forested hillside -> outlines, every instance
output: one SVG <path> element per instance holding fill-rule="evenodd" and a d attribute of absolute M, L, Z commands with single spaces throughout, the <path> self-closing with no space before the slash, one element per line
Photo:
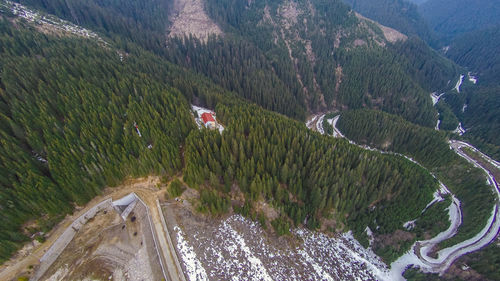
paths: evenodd
<path fill-rule="evenodd" d="M 438 111 L 429 98 L 429 92 L 449 90 L 451 81 L 466 70 L 440 55 L 414 34 L 425 37 L 427 33 L 413 6 L 403 1 L 398 2 L 386 24 L 404 29 L 408 36 L 360 16 L 339 0 L 282 1 L 278 0 L 205 0 L 205 11 L 223 32 L 204 41 L 192 36 L 167 38 L 172 1 L 84 0 L 20 0 L 20 2 L 94 30 L 108 43 L 104 44 L 45 29 L 35 22 L 28 22 L 2 9 L 0 15 L 0 209 L 0 262 L 6 261 L 31 235 L 46 232 L 66 214 L 98 195 L 105 186 L 116 186 L 128 178 L 157 175 L 166 179 L 178 175 L 201 196 L 193 203 L 197 210 L 214 216 L 233 211 L 262 221 L 268 219 L 256 206 L 264 202 L 279 215 L 269 221 L 278 235 L 287 234 L 292 226 L 332 232 L 351 230 L 364 246 L 369 246 L 367 226 L 374 234 L 373 250 L 388 263 L 404 253 L 415 240 L 434 235 L 447 226 L 445 214 L 447 199 L 421 213 L 438 187 L 438 181 L 430 175 L 430 170 L 460 198 L 465 216 L 458 235 L 445 242 L 443 246 L 468 238 L 483 226 L 493 204 L 481 174 L 448 149 L 446 133 L 433 131 Z M 498 107 L 497 88 L 481 87 L 474 93 L 465 85 L 463 95 L 447 95 L 437 107 L 462 121 L 476 141 L 498 152 L 498 113 L 489 109 Z M 323 136 L 306 128 L 302 121 L 311 113 L 344 110 L 338 126 L 350 138 L 379 148 L 409 155 L 423 164 L 424 168 L 400 156 L 365 150 L 344 140 Z M 221 132 L 197 128 L 190 110 L 190 103 L 214 109 L 225 130 Z M 495 71 L 482 59 L 469 59 L 466 46 L 457 44 L 450 49 L 450 58 L 469 63 L 484 73 Z M 495 42 L 488 42 L 479 51 L 495 49 Z M 404 224 L 416 219 L 414 230 L 407 229 Z M 382 5 L 374 13 L 383 18 Z M 459 113 L 465 102 L 468 110 Z"/>
<path fill-rule="evenodd" d="M 303 120 L 307 112 L 329 109 L 370 107 L 400 115 L 413 122 L 427 126 L 433 126 L 436 113 L 430 102 L 427 92 L 443 88 L 450 79 L 456 75 L 456 69 L 445 63 L 432 64 L 434 57 L 427 46 L 412 40 L 406 43 L 386 37 L 376 24 L 356 17 L 340 0 L 326 2 L 317 0 L 312 0 L 305 3 L 261 0 L 249 2 L 228 0 L 223 2 L 208 0 L 205 6 L 209 15 L 225 32 L 224 38 L 212 38 L 207 46 L 193 39 L 170 40 L 166 49 L 164 43 L 171 2 L 146 1 L 135 3 L 119 0 L 108 2 L 93 0 L 74 2 L 56 0 L 32 1 L 21 1 L 108 35 L 120 47 L 127 50 L 131 42 L 138 44 L 178 64 L 191 68 L 209 77 L 218 84 L 266 108 Z M 405 52 L 408 48 L 418 52 Z"/>
<path fill-rule="evenodd" d="M 429 128 L 424 128 L 410 123 L 399 117 L 380 112 L 367 110 L 356 110 L 342 113 L 341 117 L 338 123 L 339 129 L 349 138 L 357 142 L 388 151 L 398 152 L 409 156 L 413 158 L 435 174 L 460 200 L 464 216 L 458 233 L 451 239 L 443 242 L 443 246 L 448 245 L 473 237 L 486 223 L 493 207 L 494 199 L 491 195 L 491 189 L 485 182 L 485 178 L 482 171 L 474 167 L 449 149 L 445 133 L 435 131 Z"/>
<path fill-rule="evenodd" d="M 116 0 L 109 1 L 95 0 L 73 1 L 59 0 L 19 0 L 18 2 L 41 10 L 72 22 L 76 24 L 88 27 L 96 31 L 107 35 L 113 38 L 116 43 L 122 48 L 126 48 L 127 44 L 133 42 L 142 46 L 150 50 L 154 50 L 160 53 L 164 48 L 165 34 L 168 21 L 168 13 L 170 9 L 171 1 L 152 0 L 144 1 L 138 1 Z"/>
<path fill-rule="evenodd" d="M 198 39 L 192 37 L 188 38 L 178 38 L 170 39 L 168 47 L 168 57 L 172 62 L 195 70 L 208 76 L 214 81 L 227 89 L 240 93 L 243 97 L 256 103 L 266 108 L 301 120 L 305 119 L 306 111 L 304 104 L 304 95 L 293 73 L 293 68 L 286 69 L 287 65 L 280 68 L 288 73 L 277 74 L 272 64 L 264 55 L 260 49 L 245 41 L 209 37 L 206 44 L 202 44 Z"/>
<path fill-rule="evenodd" d="M 416 5 L 407 0 L 343 0 L 348 4 L 357 12 L 382 24 L 393 28 L 407 35 L 412 35 L 417 36 L 427 42 L 432 43 L 436 40 L 435 36 L 428 27 L 424 19 L 420 14 Z"/>
<path fill-rule="evenodd" d="M 456 37 L 451 43 L 446 53 L 446 56 L 454 61 L 458 64 L 465 66 L 477 76 L 480 77 L 479 81 L 479 85 L 483 86 L 488 85 L 496 85 L 500 84 L 499 78 L 500 68 L 500 25 L 497 26 L 472 32 Z"/>
<path fill-rule="evenodd" d="M 421 211 L 430 200 L 432 191 L 437 188 L 437 182 L 422 168 L 401 157 L 371 152 L 350 144 L 346 141 L 324 136 L 311 132 L 302 124 L 262 110 L 254 106 L 227 106 L 219 104 L 217 108 L 217 115 L 227 127 L 222 135 L 212 131 L 195 131 L 188 137 L 185 152 L 187 164 L 184 173 L 184 180 L 192 186 L 199 186 L 202 192 L 202 201 L 204 193 L 214 192 L 213 198 L 219 198 L 220 202 L 202 202 L 205 209 L 217 212 L 226 208 L 229 201 L 229 193 L 233 194 L 232 183 L 235 182 L 246 198 L 243 208 L 250 212 L 255 212 L 254 203 L 263 200 L 269 202 L 282 215 L 274 224 L 287 232 L 289 227 L 305 224 L 314 230 L 326 222 L 331 231 L 341 229 L 353 229 L 358 236 L 362 236 L 368 224 L 376 234 L 391 234 L 398 229 L 407 221 L 419 216 Z M 382 253 L 389 261 L 394 258 L 392 250 L 383 249 L 388 253 Z"/>
<path fill-rule="evenodd" d="M 104 185 L 115 185 L 125 178 L 154 174 L 171 174 L 182 168 L 179 147 L 194 125 L 189 110 L 188 100 L 197 95 L 199 99 L 213 105 L 223 92 L 199 77 L 168 64 L 145 52 L 130 53 L 122 63 L 116 51 L 101 47 L 92 41 L 73 38 L 57 38 L 44 35 L 19 21 L 16 28 L 1 16 L 0 21 L 0 125 L 1 145 L 0 178 L 2 187 L 0 192 L 2 215 L 0 219 L 0 260 L 4 260 L 27 237 L 20 234 L 20 225 L 29 219 L 45 218 L 38 223 L 42 231 L 48 231 L 55 218 L 70 211 L 74 203 L 83 204 L 99 193 Z M 135 132 L 134 123 L 140 127 L 142 137 Z"/>
<path fill-rule="evenodd" d="M 500 129 L 500 98 L 500 82 L 498 78 L 498 73 L 500 73 L 500 55 L 498 51 L 500 48 L 500 29 L 497 25 L 496 27 L 470 32 L 455 38 L 450 45 L 445 55 L 461 65 L 466 66 L 468 71 L 477 79 L 476 85 L 466 84 L 460 94 L 453 92 L 445 95 L 443 101 L 450 106 L 454 113 L 460 120 L 467 131 L 464 137 L 486 153 L 500 160 L 500 140 L 497 135 Z"/>
<path fill-rule="evenodd" d="M 479 81 L 477 85 L 465 87 L 463 91 L 459 94 L 455 93 L 449 93 L 445 95 L 444 103 L 450 107 L 455 115 L 459 118 L 467 132 L 462 137 L 476 146 L 493 158 L 500 159 L 500 141 L 498 134 L 500 127 L 500 101 L 499 97 L 500 91 L 500 85 L 493 84 L 483 86 Z"/>
<path fill-rule="evenodd" d="M 245 205 L 236 210 L 243 213 L 257 200 L 268 200 L 282 215 L 272 223 L 279 233 L 286 233 L 288 226 L 305 224 L 312 228 L 319 228 L 323 219 L 328 219 L 331 230 L 351 228 L 362 233 L 365 222 L 376 218 L 381 233 L 391 233 L 405 221 L 418 215 L 436 188 L 436 182 L 425 170 L 400 157 L 389 156 L 363 150 L 346 142 L 320 136 L 307 130 L 303 124 L 249 104 L 203 78 L 170 64 L 161 58 L 131 45 L 129 52 L 122 59 L 113 46 L 103 47 L 90 40 L 44 35 L 23 21 L 17 21 L 15 26 L 2 16 L 0 23 L 1 109 L 0 132 L 3 144 L 0 151 L 2 227 L 0 231 L 0 260 L 4 261 L 32 233 L 49 230 L 63 215 L 97 195 L 103 187 L 117 185 L 125 178 L 149 175 L 171 175 L 183 170 L 186 181 L 201 192 L 201 209 L 215 214 L 229 209 L 228 192 L 234 181 L 246 196 Z M 223 134 L 207 130 L 198 131 L 189 112 L 189 102 L 195 101 L 213 108 L 217 105 L 218 117 L 227 127 Z M 37 221 L 34 228 L 26 229 L 21 226 L 28 220 Z M 365 213 L 369 206 L 378 206 L 375 211 Z M 415 199 L 411 205 L 406 200 L 410 195 Z M 184 160 L 180 148 L 184 148 Z"/>
<path fill-rule="evenodd" d="M 384 34 L 376 24 L 355 16 L 346 5 L 340 2 L 309 1 L 305 3 L 274 1 L 254 1 L 250 3 L 228 0 L 223 2 L 210 0 L 207 4 L 207 9 L 212 18 L 224 29 L 227 37 L 231 34 L 239 41 L 244 40 L 255 46 L 255 50 L 260 52 L 259 57 L 269 61 L 277 75 L 290 89 L 300 104 L 305 102 L 307 111 L 315 111 L 334 108 L 351 108 L 370 107 L 401 115 L 407 119 L 430 127 L 436 112 L 429 102 L 427 91 L 443 88 L 457 72 L 451 62 L 434 64 L 432 51 L 424 44 L 420 44 L 415 40 L 403 40 L 386 39 Z M 185 52 L 175 54 L 177 61 L 185 60 L 184 65 L 193 65 L 198 70 L 209 76 L 219 76 L 206 70 L 217 66 L 221 61 L 209 61 L 210 52 L 189 42 Z M 191 54 L 196 51 L 199 61 L 194 62 Z M 246 76 L 255 76 L 252 71 L 247 71 Z"/>
<path fill-rule="evenodd" d="M 419 10 L 421 14 L 425 19 L 431 28 L 437 33 L 446 41 L 448 41 L 459 35 L 464 33 L 492 27 L 500 23 L 500 1 L 496 0 L 479 0 L 472 2 L 464 0 L 428 0 L 419 6 Z"/>

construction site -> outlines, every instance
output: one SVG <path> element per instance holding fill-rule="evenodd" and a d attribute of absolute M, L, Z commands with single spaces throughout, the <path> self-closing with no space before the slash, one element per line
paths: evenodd
<path fill-rule="evenodd" d="M 164 278 L 158 251 L 157 252 L 147 208 L 135 194 L 132 193 L 116 201 L 108 199 L 95 206 L 78 219 L 72 223 L 40 260 L 40 264 L 31 280 L 153 280 L 160 280 Z"/>
<path fill-rule="evenodd" d="M 103 194 L 90 202 L 84 207 L 78 207 L 73 215 L 69 215 L 48 234 L 45 242 L 29 249 L 27 252 L 0 267 L 0 280 L 63 280 L 185 280 L 183 273 L 168 232 L 158 198 L 163 198 L 165 190 L 157 176 L 126 181 L 121 186 L 104 190 Z"/>

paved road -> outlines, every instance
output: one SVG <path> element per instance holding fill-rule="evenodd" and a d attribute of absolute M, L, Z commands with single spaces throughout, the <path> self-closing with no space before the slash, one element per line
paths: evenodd
<path fill-rule="evenodd" d="M 152 221 L 157 240 L 159 244 L 161 253 L 163 257 L 164 265 L 167 270 L 168 280 L 173 281 L 186 281 L 178 260 L 177 255 L 170 240 L 170 237 L 163 217 L 161 207 L 159 206 L 157 193 L 143 190 L 136 190 L 135 192 L 146 205 L 149 208 Z"/>
<path fill-rule="evenodd" d="M 454 261 L 463 255 L 477 250 L 493 241 L 496 237 L 500 229 L 500 205 L 497 203 L 492 210 L 490 218 L 484 228 L 474 237 L 447 248 L 439 251 L 437 259 L 428 256 L 428 249 L 444 239 L 435 239 L 449 230 L 439 234 L 435 238 L 424 241 L 418 241 L 412 246 L 411 250 L 391 264 L 391 270 L 387 273 L 386 280 L 404 280 L 402 274 L 408 265 L 415 265 L 420 267 L 428 272 L 441 273 L 445 271 Z M 467 147 L 473 150 L 495 167 L 500 168 L 500 164 L 482 153 L 470 144 L 459 141 L 450 141 L 450 147 L 459 155 L 475 166 L 481 169 L 487 174 L 489 182 L 495 191 L 497 197 L 500 201 L 500 189 L 497 181 L 490 170 L 474 159 L 470 157 L 462 151 L 462 148 Z M 451 227 L 458 228 L 453 223 L 461 224 L 461 216 L 452 216 L 450 210 L 450 220 L 453 220 Z M 344 137 L 336 126 L 339 116 L 336 116 L 332 125 L 337 136 Z M 361 147 L 371 150 L 378 150 L 365 146 Z M 458 200 L 454 204 L 461 204 Z M 454 231 L 448 234 L 454 235 Z M 355 143 L 349 140 L 353 145 Z"/>

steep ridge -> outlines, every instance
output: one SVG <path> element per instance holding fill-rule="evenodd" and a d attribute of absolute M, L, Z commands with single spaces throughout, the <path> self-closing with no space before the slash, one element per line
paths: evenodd
<path fill-rule="evenodd" d="M 423 17 L 419 14 L 417 6 L 409 2 L 402 0 L 345 0 L 354 10 L 382 24 L 398 30 L 407 35 L 412 36 L 417 36 L 421 38 L 426 42 L 433 43 L 435 39 L 435 35 L 429 29 Z"/>

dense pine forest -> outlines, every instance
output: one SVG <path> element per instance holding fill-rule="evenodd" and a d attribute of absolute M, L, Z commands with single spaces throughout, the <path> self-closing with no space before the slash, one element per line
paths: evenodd
<path fill-rule="evenodd" d="M 208 1 L 207 8 L 211 16 L 230 34 L 234 34 L 238 40 L 246 40 L 258 47 L 271 62 L 279 77 L 289 85 L 295 85 L 287 81 L 294 79 L 293 70 L 298 74 L 300 84 L 303 88 L 307 109 L 314 111 L 329 108 L 355 108 L 366 107 L 375 108 L 403 116 L 409 120 L 427 126 L 432 126 L 436 110 L 428 102 L 428 91 L 444 88 L 457 71 L 456 67 L 450 62 L 444 59 L 434 60 L 437 56 L 424 44 L 415 39 L 391 43 L 387 42 L 379 27 L 372 23 L 358 18 L 353 13 L 347 13 L 348 7 L 340 2 L 311 1 L 311 6 L 304 3 L 279 3 L 279 1 L 255 1 L 249 6 L 245 2 L 228 0 L 222 5 L 217 1 Z M 296 17 L 286 14 L 285 9 L 293 9 L 297 11 Z M 181 59 L 188 57 L 193 65 L 191 55 L 183 53 Z M 208 63 L 207 55 L 200 59 L 203 64 Z M 207 70 L 209 66 L 201 66 L 205 74 L 210 75 Z M 203 57 L 205 51 L 197 49 Z M 329 34 L 324 34 L 324 29 L 330 30 Z M 290 59 L 296 62 L 290 66 Z M 425 90 L 420 86 L 424 84 Z M 307 21 L 306 25 L 300 24 Z"/>
<path fill-rule="evenodd" d="M 485 28 L 477 31 L 467 33 L 457 37 L 452 41 L 446 54 L 446 56 L 461 65 L 467 66 L 474 74 L 480 77 L 479 81 L 481 85 L 499 84 L 498 75 L 500 71 L 500 55 L 498 51 L 500 48 L 500 25 L 489 28 Z"/>
<path fill-rule="evenodd" d="M 431 29 L 433 29 L 440 37 L 444 44 L 448 43 L 455 37 L 465 33 L 492 27 L 500 23 L 500 7 L 497 0 L 490 1 L 488 0 L 478 0 L 473 3 L 463 0 L 427 0 L 419 6 L 419 11 L 426 21 Z"/>
<path fill-rule="evenodd" d="M 499 42 L 499 25 L 500 11 L 495 1 L 482 1 L 472 4 L 465 1 L 430 0 L 426 1 L 411 1 L 419 4 L 418 9 L 413 5 L 405 1 L 397 0 L 378 0 L 372 1 L 356 0 L 346 0 L 354 9 L 362 14 L 403 32 L 409 35 L 418 35 L 424 42 L 438 49 L 441 54 L 418 56 L 415 61 L 417 66 L 427 65 L 428 69 L 441 71 L 447 69 L 443 64 L 443 55 L 461 66 L 457 69 L 461 74 L 465 74 L 465 82 L 462 86 L 461 94 L 452 89 L 457 78 L 450 79 L 447 87 L 426 86 L 435 77 L 449 77 L 444 72 L 440 75 L 424 75 L 416 79 L 428 92 L 446 93 L 436 106 L 439 116 L 441 130 L 452 131 L 461 123 L 467 133 L 462 137 L 492 157 L 499 159 L 500 147 L 498 132 L 500 124 L 498 108 L 498 76 L 500 64 L 498 58 Z M 429 52 L 428 48 L 417 48 L 408 45 L 407 49 L 413 55 L 424 52 Z M 441 66 L 422 64 L 426 57 L 432 58 L 429 62 L 441 61 Z M 472 85 L 468 81 L 468 72 L 477 79 L 477 85 Z M 417 67 L 409 70 L 419 69 L 416 73 L 422 74 L 428 72 Z"/>
<path fill-rule="evenodd" d="M 453 39 L 445 55 L 459 64 L 466 66 L 471 75 L 477 78 L 477 84 L 466 83 L 462 89 L 461 93 L 451 92 L 446 94 L 443 100 L 443 104 L 449 108 L 452 114 L 456 116 L 462 123 L 468 132 L 462 137 L 472 143 L 483 151 L 496 159 L 500 159 L 500 140 L 497 135 L 500 129 L 500 99 L 497 97 L 500 89 L 500 82 L 497 75 L 500 71 L 500 56 L 498 52 L 500 45 L 500 30 L 498 26 L 484 29 L 464 34 Z"/>
<path fill-rule="evenodd" d="M 274 110 L 300 120 L 304 120 L 305 112 L 329 109 L 370 107 L 400 115 L 413 122 L 430 127 L 435 123 L 435 110 L 429 102 L 427 92 L 445 88 L 449 80 L 457 74 L 457 67 L 433 54 L 428 46 L 415 40 L 404 42 L 389 43 L 379 28 L 373 23 L 359 19 L 349 11 L 349 7 L 339 0 L 326 2 L 317 0 L 310 3 L 283 3 L 279 1 L 253 1 L 249 4 L 241 1 L 206 1 L 206 11 L 226 33 L 223 38 L 212 38 L 207 46 L 194 39 L 174 39 L 165 44 L 165 27 L 168 23 L 172 2 L 144 1 L 139 4 L 121 0 L 106 2 L 91 0 L 75 2 L 56 0 L 33 1 L 24 0 L 20 3 L 29 4 L 48 12 L 103 33 L 112 38 L 117 46 L 125 50 L 133 42 L 161 56 L 166 55 L 171 61 L 194 70 L 209 77 L 216 83 L 268 109 Z M 289 4 L 297 11 L 297 15 L 288 16 L 284 11 Z M 299 23 L 306 20 L 306 26 Z"/>
<path fill-rule="evenodd" d="M 165 32 L 165 28 L 168 23 L 168 14 L 170 10 L 171 1 L 151 0 L 153 1 L 138 1 L 116 0 L 109 1 L 95 0 L 74 1 L 58 0 L 20 0 L 18 2 L 41 10 L 77 24 L 88 27 L 95 31 L 106 35 L 112 38 L 114 42 L 124 49 L 132 42 L 145 48 L 151 51 L 160 52 L 164 51 Z"/>
<path fill-rule="evenodd" d="M 369 0 L 345 0 L 353 9 L 361 14 L 382 24 L 395 29 L 407 35 L 414 35 L 431 44 L 435 42 L 437 39 L 435 35 L 429 28 L 424 19 L 418 11 L 418 7 L 409 1 L 399 0 L 379 0 L 375 1 Z"/>
<path fill-rule="evenodd" d="M 438 246 L 446 247 L 472 237 L 484 226 L 495 202 L 483 174 L 449 149 L 448 139 L 459 137 L 450 133 L 461 122 L 468 132 L 461 137 L 495 158 L 500 158 L 498 79 L 498 28 L 488 28 L 472 33 L 464 33 L 469 27 L 456 24 L 458 30 L 449 30 L 458 20 L 451 15 L 442 25 L 432 21 L 430 31 L 415 5 L 401 0 L 380 0 L 375 10 L 369 1 L 350 1 L 206 0 L 203 8 L 224 33 L 204 41 L 190 35 L 180 38 L 167 37 L 173 14 L 173 1 L 85 0 L 19 0 L 19 2 L 94 30 L 109 43 L 105 45 L 61 32 L 50 32 L 0 9 L 0 212 L 0 264 L 6 260 L 26 242 L 42 232 L 46 233 L 67 214 L 86 203 L 108 186 L 117 186 L 128 178 L 156 175 L 166 179 L 182 176 L 185 183 L 199 193 L 196 211 L 214 216 L 236 212 L 268 225 L 266 216 L 255 207 L 264 201 L 280 215 L 269 223 L 276 234 L 287 235 L 294 226 L 334 233 L 350 230 L 364 247 L 370 246 L 387 264 L 400 256 L 417 240 L 432 237 L 449 226 L 447 211 L 450 197 L 424 210 L 439 185 L 432 173 L 461 200 L 464 219 L 457 235 Z M 341 111 L 338 127 L 348 138 L 373 147 L 410 156 L 423 166 L 418 165 L 401 156 L 365 150 L 344 140 L 321 135 L 306 128 L 302 122 L 313 113 Z M 221 132 L 197 128 L 190 110 L 190 103 L 216 110 L 217 118 L 226 128 Z M 496 259 L 495 248 L 489 247 L 479 253 L 467 257 L 472 267 L 494 278 L 499 274 L 480 259 Z M 348 4 L 363 14 L 405 33 L 397 40 L 389 39 L 380 25 L 357 15 Z M 468 72 L 479 77 L 478 83 L 464 82 L 460 92 L 451 90 L 458 76 Z M 173 199 L 185 190 L 180 181 L 172 181 L 166 195 Z M 446 93 L 434 107 L 429 94 L 436 91 Z M 450 43 L 446 53 L 431 48 Z M 367 227 L 374 233 L 375 241 L 369 241 Z M 408 221 L 416 221 L 412 229 L 403 226 Z M 454 37 L 442 37 L 441 32 L 452 32 Z M 433 130 L 438 117 L 441 131 Z M 334 129 L 328 124 L 327 134 Z"/>
<path fill-rule="evenodd" d="M 2 188 L 0 192 L 2 214 L 0 236 L 1 261 L 8 257 L 27 236 L 20 235 L 20 227 L 26 220 L 41 218 L 50 222 L 52 217 L 72 211 L 73 203 L 81 205 L 99 193 L 102 187 L 116 185 L 127 177 L 135 177 L 153 174 L 173 174 L 182 168 L 179 147 L 194 126 L 187 101 L 196 95 L 199 100 L 213 107 L 223 91 L 197 76 L 164 62 L 158 64 L 158 58 L 146 52 L 130 53 L 122 63 L 116 51 L 103 48 L 91 41 L 79 39 L 46 36 L 19 21 L 15 27 L 3 17 L 0 21 L 0 62 L 1 72 L 0 81 L 1 135 L 2 141 L 0 166 Z M 140 127 L 142 137 L 135 132 L 134 123 Z M 43 231 L 50 230 L 48 225 Z"/>
<path fill-rule="evenodd" d="M 303 105 L 304 96 L 292 72 L 285 73 L 286 80 L 279 77 L 271 63 L 257 47 L 244 41 L 240 41 L 210 37 L 206 43 L 202 44 L 197 38 L 178 38 L 170 39 L 168 46 L 168 57 L 172 62 L 197 71 L 210 77 L 213 81 L 229 90 L 242 94 L 245 98 L 263 106 L 263 107 L 301 120 L 305 119 L 305 109 Z"/>
<path fill-rule="evenodd" d="M 357 236 L 362 237 L 367 224 L 379 234 L 390 234 L 402 227 L 405 222 L 419 217 L 421 211 L 432 198 L 431 194 L 437 187 L 437 182 L 425 170 L 404 158 L 368 151 L 352 145 L 345 141 L 319 135 L 308 130 L 304 125 L 254 107 L 242 106 L 227 106 L 219 104 L 216 115 L 227 125 L 223 135 L 207 130 L 193 132 L 187 139 L 185 154 L 187 163 L 184 172 L 184 180 L 192 186 L 198 186 L 203 190 L 216 190 L 222 201 L 218 203 L 208 199 L 205 208 L 217 212 L 226 207 L 234 181 L 244 194 L 250 210 L 253 203 L 260 200 L 268 201 L 286 217 L 278 219 L 290 226 L 298 226 L 304 224 L 313 229 L 319 228 L 324 220 L 333 219 L 337 224 L 330 230 L 353 229 Z M 396 258 L 393 252 L 386 249 L 381 253 L 389 260 Z M 416 199 L 408 201 L 409 197 Z"/>
<path fill-rule="evenodd" d="M 494 201 L 490 187 L 485 182 L 485 177 L 482 171 L 475 168 L 448 148 L 447 137 L 444 133 L 412 124 L 399 117 L 376 111 L 362 110 L 343 112 L 338 124 L 339 128 L 347 137 L 360 143 L 369 145 L 383 150 L 397 152 L 410 156 L 436 175 L 461 201 L 461 207 L 464 215 L 462 224 L 457 234 L 452 238 L 443 242 L 442 247 L 448 246 L 472 237 L 484 226 L 491 213 Z"/>
<path fill-rule="evenodd" d="M 184 169 L 185 181 L 200 190 L 201 209 L 215 214 L 229 210 L 228 193 L 234 182 L 246 196 L 246 207 L 258 200 L 270 201 L 283 214 L 273 225 L 285 231 L 284 225 L 306 225 L 314 229 L 320 227 L 323 218 L 337 220 L 336 229 L 355 228 L 362 231 L 363 216 L 377 219 L 382 232 L 392 232 L 403 222 L 417 215 L 429 199 L 437 184 L 424 170 L 402 158 L 365 151 L 345 142 L 327 138 L 308 131 L 303 124 L 250 105 L 203 78 L 170 64 L 159 57 L 133 46 L 122 61 L 114 47 L 102 47 L 92 41 L 68 37 L 55 37 L 43 34 L 19 20 L 14 27 L 7 19 L 1 19 L 1 72 L 2 184 L 2 228 L 0 232 L 1 257 L 4 261 L 26 239 L 29 232 L 46 231 L 76 204 L 83 204 L 99 193 L 103 187 L 118 185 L 124 178 L 151 175 L 172 175 Z M 223 134 L 207 130 L 197 131 L 189 111 L 189 103 L 195 100 L 216 109 L 219 117 L 227 127 Z M 37 220 L 40 228 L 27 230 L 20 227 L 26 220 Z M 417 199 L 411 207 L 405 200 L 410 195 Z M 185 167 L 179 150 L 185 145 Z M 364 214 L 368 206 L 378 206 L 374 211 Z M 140 136 L 135 129 L 134 124 L 139 126 Z"/>

